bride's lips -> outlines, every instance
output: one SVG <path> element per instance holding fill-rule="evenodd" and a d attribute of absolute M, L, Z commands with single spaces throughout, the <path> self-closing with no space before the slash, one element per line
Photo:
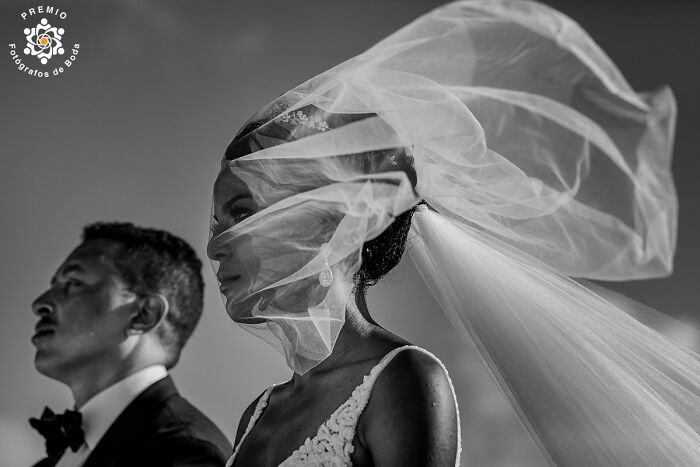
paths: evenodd
<path fill-rule="evenodd" d="M 239 279 L 240 279 L 241 275 L 236 274 L 232 275 L 217 274 L 217 278 L 220 284 L 219 290 L 224 294 L 230 287 L 232 282 L 234 282 Z"/>

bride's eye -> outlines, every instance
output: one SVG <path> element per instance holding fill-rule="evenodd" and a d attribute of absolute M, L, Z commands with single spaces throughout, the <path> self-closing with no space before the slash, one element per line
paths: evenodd
<path fill-rule="evenodd" d="M 236 209 L 231 212 L 230 216 L 233 223 L 237 223 L 248 217 L 252 214 L 252 211 L 251 211 L 247 209 Z"/>

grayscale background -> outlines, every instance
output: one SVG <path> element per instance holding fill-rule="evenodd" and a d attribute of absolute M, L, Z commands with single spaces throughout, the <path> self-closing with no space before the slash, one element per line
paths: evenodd
<path fill-rule="evenodd" d="M 414 18 L 444 2 L 422 0 L 324 0 L 187 1 L 159 0 L 41 2 L 68 12 L 64 43 L 81 43 L 75 65 L 62 76 L 39 80 L 19 72 L 9 57 L 8 43 L 22 43 L 25 24 L 18 14 L 38 3 L 6 0 L 0 3 L 0 87 L 1 99 L 0 234 L 0 466 L 24 466 L 43 456 L 43 441 L 27 424 L 27 417 L 38 416 L 45 404 L 61 410 L 73 404 L 67 388 L 38 374 L 33 367 L 34 349 L 30 341 L 36 319 L 30 311 L 30 302 L 45 289 L 56 268 L 78 242 L 82 226 L 98 220 L 120 220 L 169 230 L 191 242 L 205 260 L 212 186 L 224 149 L 250 114 L 291 87 L 360 52 Z M 546 2 L 575 18 L 611 56 L 637 91 L 670 84 L 676 95 L 679 108 L 674 170 L 681 206 L 675 273 L 667 279 L 606 285 L 700 328 L 697 300 L 700 227 L 700 161 L 697 154 L 700 114 L 700 1 L 551 0 Z M 543 465 L 537 453 L 474 355 L 460 352 L 457 338 L 407 258 L 396 271 L 370 291 L 369 307 L 380 324 L 436 353 L 446 363 L 461 393 L 465 465 L 488 466 Z M 173 375 L 183 395 L 207 413 L 232 439 L 242 410 L 268 385 L 290 377 L 282 358 L 271 347 L 241 329 L 226 316 L 209 263 L 205 261 L 206 301 L 204 316 Z"/>

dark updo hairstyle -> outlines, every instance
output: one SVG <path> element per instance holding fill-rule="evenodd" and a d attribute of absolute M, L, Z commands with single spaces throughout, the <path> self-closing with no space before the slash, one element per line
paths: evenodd
<path fill-rule="evenodd" d="M 393 222 L 378 236 L 364 243 L 362 249 L 362 265 L 353 277 L 355 289 L 358 293 L 364 294 L 368 286 L 372 286 L 399 264 L 405 250 L 413 214 L 418 206 L 414 206 L 395 217 Z M 417 179 L 412 157 L 403 147 L 385 150 L 353 154 L 345 156 L 355 168 L 366 173 L 376 174 L 385 171 L 403 170 L 415 191 Z M 251 133 L 271 121 L 280 111 L 279 107 L 271 106 L 263 117 L 249 122 L 238 132 L 226 151 L 226 159 L 233 160 L 257 150 L 246 141 Z M 345 115 L 331 114 L 324 116 L 324 120 L 333 128 L 340 125 L 370 117 L 376 117 L 376 114 L 365 114 Z M 267 131 L 279 133 L 279 129 L 271 129 Z M 419 204 L 426 204 L 422 199 Z M 392 179 L 389 183 L 396 183 Z M 289 139 L 294 137 L 288 134 Z"/>
<path fill-rule="evenodd" d="M 364 243 L 362 250 L 362 262 L 360 268 L 353 277 L 356 290 L 360 293 L 364 293 L 368 287 L 375 285 L 378 281 L 399 264 L 405 250 L 413 214 L 418 206 L 414 206 L 395 217 L 393 222 L 378 236 Z M 415 191 L 417 179 L 412 157 L 402 148 L 390 150 L 360 154 L 358 158 L 363 166 L 368 165 L 372 167 L 361 167 L 365 173 L 377 173 L 390 170 L 402 170 L 406 175 Z M 389 159 L 396 162 L 395 164 L 388 163 Z"/>
<path fill-rule="evenodd" d="M 394 220 L 379 236 L 365 243 L 362 249 L 362 263 L 360 268 L 353 278 L 357 289 L 363 291 L 368 287 L 376 284 L 381 278 L 398 265 L 404 253 L 413 214 L 417 206 L 415 206 L 398 216 Z"/>

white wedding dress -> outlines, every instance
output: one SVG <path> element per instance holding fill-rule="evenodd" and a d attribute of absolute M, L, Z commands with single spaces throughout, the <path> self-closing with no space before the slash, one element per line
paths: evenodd
<path fill-rule="evenodd" d="M 443 369 L 451 387 L 456 406 L 457 404 L 453 386 L 446 369 L 440 360 L 431 353 L 426 350 L 416 346 L 407 345 L 393 350 L 386 354 L 378 364 L 364 377 L 363 382 L 354 389 L 350 397 L 336 409 L 326 422 L 321 425 L 313 438 L 309 438 L 284 461 L 280 465 L 280 467 L 310 466 L 325 467 L 352 466 L 351 455 L 354 450 L 353 441 L 358 420 L 369 400 L 374 383 L 383 370 L 399 352 L 408 349 L 412 349 L 422 352 L 436 360 Z M 260 398 L 253 414 L 244 433 L 225 467 L 231 467 L 242 445 L 260 417 L 267 405 L 270 395 L 276 384 L 266 390 Z M 461 440 L 459 414 L 457 409 L 457 434 L 458 444 L 457 457 L 455 465 L 459 467 L 461 446 Z"/>

